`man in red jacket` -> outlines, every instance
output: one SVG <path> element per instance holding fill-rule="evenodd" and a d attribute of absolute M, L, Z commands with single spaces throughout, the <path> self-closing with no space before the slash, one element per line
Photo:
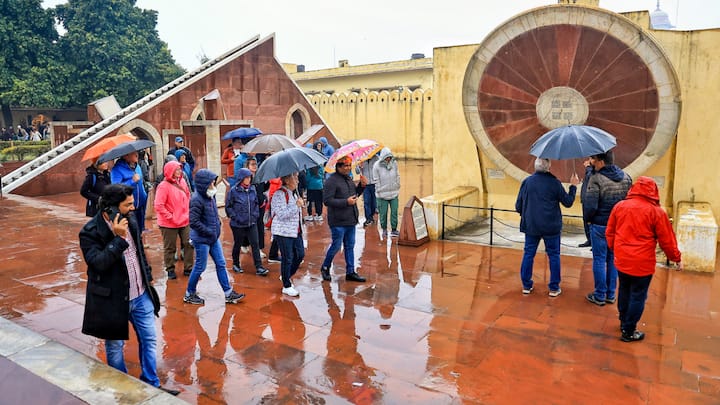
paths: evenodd
<path fill-rule="evenodd" d="M 652 178 L 641 176 L 628 192 L 626 199 L 617 203 L 610 214 L 605 235 L 609 248 L 613 250 L 619 280 L 618 303 L 619 316 L 621 324 L 621 340 L 625 342 L 638 341 L 644 339 L 644 333 L 636 330 L 636 326 L 643 313 L 649 287 L 656 264 L 655 248 L 658 241 L 669 260 L 677 263 L 677 270 L 682 270 L 681 256 L 672 227 L 667 215 L 659 205 L 659 195 L 657 186 Z"/>

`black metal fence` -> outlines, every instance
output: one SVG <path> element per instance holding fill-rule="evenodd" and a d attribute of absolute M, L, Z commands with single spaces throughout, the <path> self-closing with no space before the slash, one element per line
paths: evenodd
<path fill-rule="evenodd" d="M 519 232 L 519 226 L 510 224 L 496 217 L 496 213 L 500 212 L 517 214 L 515 210 L 502 209 L 491 207 L 478 207 L 447 204 L 443 204 L 441 218 L 441 239 L 446 239 L 446 218 L 447 218 L 461 225 L 453 229 L 461 229 L 466 226 L 474 225 L 479 228 L 484 224 L 488 229 L 481 232 L 471 234 L 452 231 L 457 234 L 461 234 L 476 237 L 481 237 L 489 234 L 489 245 L 493 245 L 495 236 L 513 243 L 524 243 L 524 240 L 514 240 L 508 235 L 510 232 L 504 234 L 498 229 L 513 229 L 515 233 Z M 453 217 L 447 213 L 446 208 L 464 209 L 477 211 L 486 213 L 483 215 L 477 214 L 469 217 L 473 220 L 465 220 Z M 568 234 L 584 235 L 584 231 L 581 227 L 576 231 L 569 227 L 563 227 L 563 233 Z M 562 218 L 578 218 L 582 223 L 582 216 L 576 215 L 563 215 Z"/>

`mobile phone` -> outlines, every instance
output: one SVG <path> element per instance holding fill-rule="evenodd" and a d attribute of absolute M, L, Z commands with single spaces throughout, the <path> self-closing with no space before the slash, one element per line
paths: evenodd
<path fill-rule="evenodd" d="M 114 222 L 116 217 L 120 215 L 122 219 L 122 216 L 119 210 L 119 206 L 109 206 L 111 207 L 106 207 L 104 211 L 108 214 L 108 219 L 109 217 L 110 222 Z"/>

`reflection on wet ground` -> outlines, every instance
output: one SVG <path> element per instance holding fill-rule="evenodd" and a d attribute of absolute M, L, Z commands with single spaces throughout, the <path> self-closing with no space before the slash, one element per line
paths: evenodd
<path fill-rule="evenodd" d="M 202 307 L 182 303 L 187 277 L 168 281 L 163 271 L 160 233 L 152 220 L 145 238 L 163 308 L 157 321 L 159 336 L 158 366 L 163 384 L 183 390 L 179 397 L 191 403 L 387 403 L 588 403 L 599 398 L 618 403 L 717 403 L 720 396 L 720 276 L 658 269 L 651 287 L 641 328 L 648 334 L 642 343 L 620 343 L 616 306 L 595 307 L 583 298 L 593 287 L 591 259 L 563 255 L 563 294 L 557 298 L 547 297 L 548 268 L 546 258 L 538 253 L 535 270 L 536 291 L 523 297 L 518 277 L 522 251 L 454 242 L 434 241 L 416 248 L 400 246 L 393 240 L 383 240 L 377 229 L 358 227 L 356 254 L 360 273 L 369 280 L 362 284 L 345 282 L 342 255 L 337 255 L 332 283 L 321 282 L 319 267 L 330 238 L 326 223 L 308 223 L 309 244 L 306 260 L 293 280 L 301 296 L 291 300 L 280 295 L 279 264 L 270 264 L 270 277 L 259 277 L 250 272 L 229 275 L 236 290 L 248 295 L 239 305 L 225 305 L 214 272 L 206 270 L 197 290 L 207 301 Z M 0 315 L 92 357 L 104 360 L 103 342 L 80 333 L 86 268 L 78 247 L 77 234 L 84 221 L 81 197 L 76 193 L 44 198 L 11 197 L 0 201 L 0 243 L 3 259 L 0 263 Z M 138 376 L 137 342 L 132 338 L 126 351 L 131 375 Z M 228 260 L 233 239 L 225 222 L 223 245 Z M 252 268 L 250 255 L 242 255 L 243 268 Z M 403 199 L 410 197 L 412 180 L 408 179 Z"/>

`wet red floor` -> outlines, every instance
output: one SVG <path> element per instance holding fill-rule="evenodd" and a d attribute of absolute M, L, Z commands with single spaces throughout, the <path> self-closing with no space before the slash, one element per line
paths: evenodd
<path fill-rule="evenodd" d="M 162 384 L 181 389 L 180 399 L 201 404 L 228 403 L 428 403 L 537 403 L 720 404 L 720 276 L 659 269 L 652 283 L 641 327 L 647 334 L 645 342 L 620 343 L 616 306 L 595 307 L 583 298 L 593 285 L 590 259 L 563 256 L 563 294 L 557 298 L 547 297 L 548 270 L 544 256 L 538 255 L 535 272 L 536 290 L 529 296 L 522 296 L 518 276 L 521 251 L 449 242 L 432 242 L 413 249 L 382 240 L 376 230 L 358 230 L 356 252 L 361 272 L 369 281 L 363 284 L 344 282 L 341 256 L 336 257 L 337 268 L 332 283 L 322 283 L 318 269 L 330 235 L 326 224 L 310 224 L 308 256 L 294 280 L 301 297 L 294 299 L 282 297 L 277 264 L 270 264 L 270 277 L 259 277 L 250 272 L 230 275 L 235 289 L 248 295 L 239 305 L 225 305 L 214 272 L 206 270 L 198 292 L 207 299 L 204 307 L 182 303 L 187 277 L 167 281 L 163 271 L 160 236 L 152 220 L 146 238 L 156 286 L 165 305 L 157 322 L 159 333 L 159 366 Z M 98 359 L 104 359 L 102 342 L 80 333 L 86 269 L 78 245 L 77 234 L 84 221 L 81 198 L 75 193 L 39 199 L 13 197 L 0 201 L 0 244 L 3 258 L 0 262 L 0 315 Z M 133 340 L 127 352 L 131 375 L 139 375 L 136 346 Z M 223 236 L 226 259 L 230 259 L 231 235 L 226 223 Z M 243 267 L 252 268 L 249 256 L 243 255 Z"/>

